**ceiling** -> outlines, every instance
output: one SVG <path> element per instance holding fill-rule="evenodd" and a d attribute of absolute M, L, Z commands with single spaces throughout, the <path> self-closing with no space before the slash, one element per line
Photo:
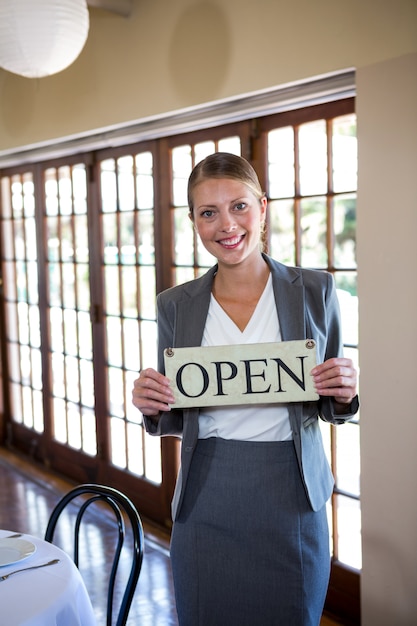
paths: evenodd
<path fill-rule="evenodd" d="M 133 0 L 87 0 L 87 5 L 90 7 L 98 8 L 112 12 L 125 17 L 129 17 L 131 13 Z"/>

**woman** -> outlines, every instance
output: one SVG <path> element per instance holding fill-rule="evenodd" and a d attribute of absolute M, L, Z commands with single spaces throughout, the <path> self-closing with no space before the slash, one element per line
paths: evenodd
<path fill-rule="evenodd" d="M 328 531 L 325 505 L 332 492 L 333 480 L 324 452 L 317 418 L 336 424 L 343 423 L 357 411 L 356 372 L 350 360 L 343 358 L 338 304 L 333 279 L 329 273 L 283 266 L 261 252 L 261 239 L 268 204 L 253 168 L 245 159 L 228 153 L 216 153 L 199 162 L 190 175 L 188 187 L 189 215 L 205 248 L 217 258 L 217 264 L 201 278 L 168 290 L 158 295 L 159 372 L 146 368 L 134 383 L 133 402 L 142 413 L 149 434 L 182 436 L 181 466 L 173 501 L 173 529 L 171 543 L 171 557 L 178 616 L 180 626 L 318 626 L 327 590 L 330 564 Z M 287 341 L 312 337 L 316 341 L 318 364 L 311 372 L 320 401 L 288 404 L 170 409 L 174 399 L 170 382 L 163 374 L 163 354 L 164 348 Z"/>

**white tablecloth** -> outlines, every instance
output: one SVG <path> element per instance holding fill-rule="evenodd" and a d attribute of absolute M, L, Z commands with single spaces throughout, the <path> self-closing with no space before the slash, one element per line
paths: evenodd
<path fill-rule="evenodd" d="M 36 551 L 28 557 L 10 565 L 4 565 L 0 567 L 0 575 L 4 575 L 13 570 L 40 564 L 56 558 L 60 559 L 59 563 L 43 568 L 20 573 L 15 575 L 4 581 L 0 581 L 0 626 L 97 626 L 92 606 L 82 578 L 77 568 L 69 556 L 56 546 L 40 539 L 29 535 L 22 535 L 22 539 L 32 542 L 36 547 Z M 14 532 L 0 529 L 0 538 L 4 538 Z"/>

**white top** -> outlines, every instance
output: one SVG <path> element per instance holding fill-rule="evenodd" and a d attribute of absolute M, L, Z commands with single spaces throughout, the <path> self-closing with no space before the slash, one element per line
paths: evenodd
<path fill-rule="evenodd" d="M 289 420 L 289 412 L 286 404 L 256 404 L 248 406 L 206 407 L 201 409 L 199 417 L 199 438 L 220 437 L 226 439 L 261 441 L 283 441 L 292 439 L 292 433 Z M 223 309 L 212 294 L 201 346 L 209 346 L 252 343 L 264 343 L 281 341 L 281 335 L 272 284 L 272 278 L 270 274 L 264 290 L 259 300 L 250 321 L 242 332 Z"/>

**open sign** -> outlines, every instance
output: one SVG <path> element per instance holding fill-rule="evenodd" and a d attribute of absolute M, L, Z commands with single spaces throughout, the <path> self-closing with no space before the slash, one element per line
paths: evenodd
<path fill-rule="evenodd" d="M 314 340 L 305 340 L 271 343 L 165 349 L 164 356 L 166 375 L 172 381 L 175 401 L 171 406 L 175 408 L 251 404 L 282 403 L 317 400 L 319 396 L 315 390 L 310 372 L 316 364 L 316 346 Z"/>

